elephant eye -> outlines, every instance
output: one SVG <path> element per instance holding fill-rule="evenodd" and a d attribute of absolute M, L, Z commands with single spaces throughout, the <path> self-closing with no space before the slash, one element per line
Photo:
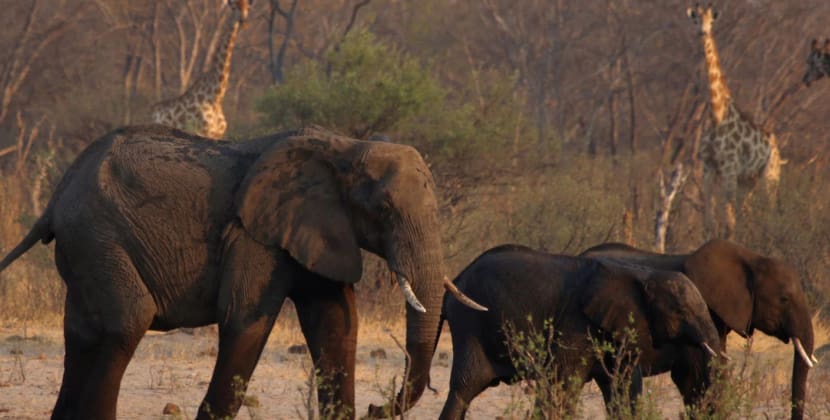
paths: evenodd
<path fill-rule="evenodd" d="M 380 202 L 380 208 L 383 210 L 387 211 L 391 209 L 392 207 L 391 203 L 389 200 L 385 199 Z"/>

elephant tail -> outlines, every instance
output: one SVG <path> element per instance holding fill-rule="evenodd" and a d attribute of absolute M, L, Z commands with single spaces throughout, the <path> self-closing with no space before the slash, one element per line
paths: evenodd
<path fill-rule="evenodd" d="M 0 262 L 0 273 L 14 261 L 26 252 L 39 241 L 42 241 L 45 245 L 54 239 L 54 234 L 51 229 L 50 216 L 51 213 L 48 209 L 38 220 L 21 242 Z"/>

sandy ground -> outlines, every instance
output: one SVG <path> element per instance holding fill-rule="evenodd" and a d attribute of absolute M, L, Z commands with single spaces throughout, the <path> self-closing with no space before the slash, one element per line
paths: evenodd
<path fill-rule="evenodd" d="M 165 334 L 151 333 L 144 338 L 125 374 L 121 387 L 117 417 L 125 419 L 162 419 L 162 409 L 168 401 L 177 404 L 188 418 L 193 416 L 207 387 L 216 354 L 216 335 L 212 329 L 199 329 L 192 335 L 177 331 Z M 62 372 L 63 341 L 60 327 L 24 327 L 0 325 L 0 419 L 47 419 L 58 394 Z M 306 354 L 290 354 L 288 347 L 303 342 L 299 330 L 289 325 L 277 325 L 252 378 L 248 394 L 256 396 L 261 404 L 257 409 L 243 408 L 237 418 L 286 419 L 306 419 L 307 378 L 310 360 Z M 356 390 L 358 415 L 362 415 L 370 403 L 381 404 L 388 395 L 393 376 L 399 384 L 403 368 L 403 357 L 386 330 L 361 326 L 357 359 Z M 521 418 L 530 401 L 520 385 L 501 386 L 487 390 L 472 403 L 469 414 L 471 419 Z M 439 391 L 436 395 L 428 391 L 407 417 L 413 419 L 436 419 L 446 398 L 452 354 L 449 333 L 446 329 L 442 335 L 432 369 L 433 386 Z M 647 379 L 645 386 L 664 418 L 677 419 L 681 407 L 679 395 L 666 375 Z M 585 387 L 581 397 L 580 418 L 604 419 L 602 399 L 598 389 L 592 384 Z M 773 405 L 790 394 L 786 374 L 770 374 L 763 382 L 771 389 Z M 762 402 L 758 417 L 777 418 L 785 414 L 779 407 L 764 407 Z M 778 370 L 786 371 L 791 358 L 788 348 L 779 344 L 777 354 L 781 353 Z M 386 359 L 373 357 L 369 353 L 382 348 L 387 355 Z M 392 334 L 404 337 L 402 327 Z"/>

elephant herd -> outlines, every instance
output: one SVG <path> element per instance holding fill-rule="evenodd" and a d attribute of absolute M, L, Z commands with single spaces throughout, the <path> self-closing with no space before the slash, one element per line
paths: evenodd
<path fill-rule="evenodd" d="M 576 256 L 552 255 L 517 245 L 505 245 L 483 252 L 450 283 L 446 275 L 434 181 L 422 157 L 411 146 L 354 140 L 314 127 L 238 142 L 212 141 L 159 125 L 120 128 L 92 142 L 67 169 L 43 213 L 25 237 L 0 263 L 0 272 L 38 242 L 55 242 L 55 265 L 67 288 L 64 321 L 65 353 L 63 377 L 52 419 L 114 419 L 121 378 L 145 331 L 219 324 L 219 347 L 214 370 L 196 418 L 233 417 L 240 408 L 242 396 L 286 297 L 292 300 L 316 369 L 323 379 L 317 388 L 320 411 L 355 417 L 355 355 L 358 323 L 353 286 L 362 276 L 361 249 L 383 258 L 406 300 L 407 383 L 387 406 L 370 406 L 368 416 L 378 418 L 413 407 L 429 383 L 429 370 L 443 322 L 449 323 L 454 352 L 449 394 L 440 418 L 462 418 L 473 398 L 487 387 L 517 379 L 517 369 L 507 352 L 504 325 L 530 331 L 550 319 L 557 334 L 549 349 L 557 375 L 598 383 L 608 404 L 613 396 L 610 374 L 589 347 L 591 336 L 617 341 L 622 331 L 634 329 L 639 359 L 631 359 L 633 396 L 640 390 L 640 377 L 669 372 L 687 404 L 696 404 L 711 383 L 710 363 L 725 357 L 726 336 L 731 330 L 748 337 L 756 329 L 794 345 L 791 418 L 803 418 L 808 369 L 816 362 L 810 312 L 797 275 L 790 266 L 727 241 L 712 240 L 686 256 L 654 254 L 621 244 L 601 244 Z"/>

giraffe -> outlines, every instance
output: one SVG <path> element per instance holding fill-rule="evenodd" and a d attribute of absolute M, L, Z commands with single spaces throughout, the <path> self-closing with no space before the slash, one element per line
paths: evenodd
<path fill-rule="evenodd" d="M 688 15 L 700 30 L 708 76 L 713 127 L 702 137 L 698 157 L 703 165 L 705 197 L 708 205 L 716 178 L 720 182 L 726 194 L 725 210 L 727 227 L 726 236 L 733 239 L 735 224 L 735 208 L 747 197 L 742 193 L 739 201 L 739 188 L 749 194 L 759 179 L 763 178 L 768 198 L 777 197 L 777 190 L 780 179 L 781 165 L 787 163 L 781 159 L 776 136 L 764 130 L 749 117 L 739 110 L 726 84 L 720 64 L 715 41 L 712 34 L 712 27 L 718 13 L 710 6 L 705 8 L 698 5 L 687 10 Z M 709 225 L 712 222 L 708 210 L 704 217 Z M 716 205 L 715 216 L 719 212 Z"/>
<path fill-rule="evenodd" d="M 228 126 L 222 110 L 222 101 L 227 89 L 233 47 L 238 32 L 247 17 L 249 4 L 248 0 L 228 0 L 228 4 L 232 11 L 231 16 L 223 30 L 223 36 L 218 44 L 210 66 L 183 94 L 178 97 L 155 104 L 152 108 L 152 116 L 153 122 L 177 128 L 207 137 L 217 139 L 223 136 Z"/>
<path fill-rule="evenodd" d="M 819 45 L 819 41 L 817 39 L 813 39 L 811 45 L 811 51 L 807 60 L 808 69 L 802 79 L 803 83 L 808 87 L 813 82 L 827 76 L 830 76 L 830 38 L 826 38 L 822 46 Z"/>

